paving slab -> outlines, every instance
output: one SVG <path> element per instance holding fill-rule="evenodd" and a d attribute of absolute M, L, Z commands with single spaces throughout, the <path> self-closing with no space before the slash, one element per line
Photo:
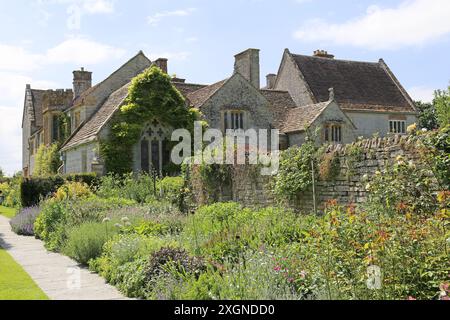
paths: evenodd
<path fill-rule="evenodd" d="M 69 258 L 60 254 L 49 252 L 45 249 L 43 242 L 32 237 L 27 237 L 19 236 L 12 232 L 7 218 L 0 215 L 0 246 L 8 252 L 18 264 L 20 264 L 35 282 L 47 295 L 51 300 L 124 300 L 128 299 L 124 296 L 115 288 L 106 283 L 104 279 L 99 276 L 80 266 L 76 262 Z"/>

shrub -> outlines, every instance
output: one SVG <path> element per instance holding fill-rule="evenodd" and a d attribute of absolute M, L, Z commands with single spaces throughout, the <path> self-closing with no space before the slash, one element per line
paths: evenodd
<path fill-rule="evenodd" d="M 183 249 L 164 248 L 151 255 L 147 268 L 146 276 L 149 281 L 158 277 L 167 272 L 166 266 L 171 263 L 171 266 L 177 270 L 177 272 L 184 274 L 191 274 L 198 275 L 206 269 L 205 265 L 202 259 L 196 257 L 192 257 Z"/>
<path fill-rule="evenodd" d="M 65 223 L 67 218 L 67 213 L 65 204 L 53 199 L 50 199 L 43 204 L 41 212 L 38 216 L 34 224 L 34 230 L 36 237 L 44 241 L 46 246 L 50 250 L 58 250 L 63 245 L 66 232 L 66 227 Z"/>
<path fill-rule="evenodd" d="M 158 181 L 157 186 L 157 190 L 162 191 L 163 200 L 164 199 L 175 205 L 179 207 L 183 199 L 181 198 L 183 194 L 182 190 L 184 186 L 184 179 L 181 177 L 166 177 L 163 179 Z"/>
<path fill-rule="evenodd" d="M 142 204 L 144 203 L 149 199 L 154 199 L 156 195 L 153 178 L 149 175 L 143 174 L 134 177 L 133 174 L 115 175 L 110 174 L 101 178 L 100 184 L 96 191 L 97 195 L 104 198 L 113 197 L 118 197 L 132 200 Z"/>
<path fill-rule="evenodd" d="M 319 166 L 319 176 L 321 180 L 328 181 L 333 180 L 340 175 L 340 160 L 336 152 L 331 152 L 329 153 L 323 153 L 319 160 L 320 161 Z"/>
<path fill-rule="evenodd" d="M 6 206 L 6 207 L 15 208 L 20 207 L 21 203 L 20 194 L 20 188 L 21 178 L 19 177 L 14 177 L 16 178 L 9 179 L 2 182 L 0 182 L 0 194 L 3 198 L 3 200 L 0 204 Z"/>
<path fill-rule="evenodd" d="M 93 196 L 93 194 L 88 185 L 84 183 L 78 182 L 66 182 L 65 184 L 58 189 L 55 195 L 55 198 L 59 201 L 71 199 L 69 200 L 75 200 L 78 198 L 88 198 L 92 196 Z"/>
<path fill-rule="evenodd" d="M 11 219 L 10 224 L 12 229 L 16 234 L 26 236 L 34 236 L 34 223 L 41 210 L 39 207 L 30 207 L 26 208 L 20 210 L 18 214 L 15 217 Z"/>
<path fill-rule="evenodd" d="M 20 195 L 21 203 L 22 207 L 28 207 L 38 205 L 41 200 L 51 197 L 66 181 L 72 182 L 76 182 L 85 183 L 90 186 L 95 186 L 97 182 L 96 174 L 81 174 L 79 175 L 54 176 L 43 178 L 39 178 L 23 179 L 20 184 Z"/>
<path fill-rule="evenodd" d="M 75 260 L 84 265 L 88 265 L 90 260 L 100 257 L 102 253 L 102 249 L 105 243 L 114 235 L 115 229 L 113 228 L 109 228 L 107 224 L 88 222 L 74 228 L 68 232 L 67 240 L 63 249 L 64 253 Z"/>
<path fill-rule="evenodd" d="M 448 189 L 450 188 L 450 125 L 445 126 L 441 130 L 426 134 L 423 140 L 425 145 L 427 148 L 425 155 L 428 159 L 429 162 L 432 167 L 435 174 L 443 188 Z"/>
<path fill-rule="evenodd" d="M 274 192 L 278 198 L 290 200 L 295 199 L 301 192 L 305 191 L 312 186 L 312 164 L 315 159 L 316 148 L 313 142 L 308 142 L 299 147 L 292 147 L 285 151 L 281 152 L 280 159 L 280 168 L 278 174 L 274 179 Z"/>

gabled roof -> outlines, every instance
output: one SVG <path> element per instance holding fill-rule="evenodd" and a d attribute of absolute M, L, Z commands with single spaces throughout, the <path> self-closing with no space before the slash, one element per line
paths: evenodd
<path fill-rule="evenodd" d="M 218 82 L 200 89 L 187 95 L 187 97 L 193 107 L 200 109 L 208 99 L 212 97 L 228 80 L 229 79 L 225 79 L 223 80 Z"/>
<path fill-rule="evenodd" d="M 189 94 L 199 90 L 207 86 L 205 85 L 195 84 L 191 84 L 189 83 L 172 81 L 172 83 L 186 99 Z"/>
<path fill-rule="evenodd" d="M 96 113 L 75 131 L 62 148 L 63 151 L 95 140 L 102 129 L 108 122 L 117 110 L 121 107 L 128 96 L 128 92 L 131 82 L 129 82 L 109 96 Z M 177 82 L 171 82 L 180 92 L 184 97 L 188 92 L 192 92 L 204 86 L 202 85 Z"/>
<path fill-rule="evenodd" d="M 74 132 L 67 142 L 63 145 L 62 149 L 63 151 L 68 149 L 94 140 L 100 131 L 112 116 L 117 109 L 123 104 L 128 95 L 128 90 L 131 83 L 129 83 L 124 86 L 110 95 L 103 105 L 99 109 L 93 116 L 80 126 L 78 130 Z"/>
<path fill-rule="evenodd" d="M 265 89 L 259 90 L 263 96 L 268 100 L 270 104 L 269 108 L 273 116 L 274 123 L 273 124 L 275 128 L 281 128 L 285 120 L 286 115 L 288 112 L 296 107 L 295 103 L 292 98 L 290 94 L 286 91 L 271 90 Z"/>
<path fill-rule="evenodd" d="M 329 105 L 330 101 L 299 107 L 289 110 L 286 114 L 284 123 L 281 129 L 282 132 L 287 133 L 298 132 L 307 130 L 310 126 L 323 112 Z"/>
<path fill-rule="evenodd" d="M 144 71 L 147 68 L 151 66 L 151 61 L 145 55 L 141 50 L 135 56 L 130 59 L 110 75 L 105 79 L 99 83 L 85 91 L 78 97 L 73 101 L 72 107 L 82 104 L 84 100 L 91 96 L 110 91 L 109 92 L 111 95 L 114 90 L 121 88 L 119 87 L 124 85 L 137 75 Z M 142 67 L 136 68 L 134 74 L 130 75 L 129 79 L 123 78 L 121 83 L 118 88 L 115 82 L 114 84 L 116 85 L 114 89 L 111 90 L 112 87 L 110 81 L 118 73 L 132 62 L 138 58 L 142 58 L 146 63 Z M 108 96 L 108 94 L 105 95 Z"/>
<path fill-rule="evenodd" d="M 409 96 L 382 59 L 377 63 L 352 61 L 340 60 L 320 57 L 291 54 L 292 59 L 297 65 L 313 96 L 313 100 L 320 102 L 328 101 L 329 95 L 329 88 L 334 88 L 337 100 L 343 109 L 377 111 L 416 112 L 414 104 Z"/>

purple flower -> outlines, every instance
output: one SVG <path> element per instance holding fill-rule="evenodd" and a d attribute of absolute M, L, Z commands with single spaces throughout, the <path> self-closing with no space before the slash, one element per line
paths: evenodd
<path fill-rule="evenodd" d="M 34 223 L 41 210 L 40 208 L 35 206 L 36 207 L 31 207 L 22 209 L 10 222 L 11 227 L 14 232 L 19 235 L 28 236 L 34 236 Z"/>

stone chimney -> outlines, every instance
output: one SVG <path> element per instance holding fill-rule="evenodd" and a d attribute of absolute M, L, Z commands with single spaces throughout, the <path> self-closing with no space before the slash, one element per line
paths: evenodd
<path fill-rule="evenodd" d="M 335 56 L 331 54 L 330 55 L 327 51 L 323 50 L 317 50 L 315 51 L 314 52 L 314 56 L 317 57 L 332 59 L 334 59 Z"/>
<path fill-rule="evenodd" d="M 260 49 L 249 49 L 245 51 L 236 55 L 235 56 L 235 61 L 234 72 L 240 73 L 243 77 L 247 79 L 252 85 L 258 89 L 260 89 L 260 66 L 259 55 Z"/>
<path fill-rule="evenodd" d="M 266 88 L 269 89 L 274 89 L 276 80 L 277 79 L 277 75 L 275 74 L 268 74 L 266 77 L 267 81 Z"/>
<path fill-rule="evenodd" d="M 74 99 L 78 98 L 82 93 L 92 87 L 92 72 L 85 71 L 82 67 L 81 70 L 73 71 L 73 89 Z"/>
<path fill-rule="evenodd" d="M 166 74 L 168 74 L 168 59 L 164 58 L 159 58 L 154 62 L 154 66 L 155 65 L 159 68 Z"/>

